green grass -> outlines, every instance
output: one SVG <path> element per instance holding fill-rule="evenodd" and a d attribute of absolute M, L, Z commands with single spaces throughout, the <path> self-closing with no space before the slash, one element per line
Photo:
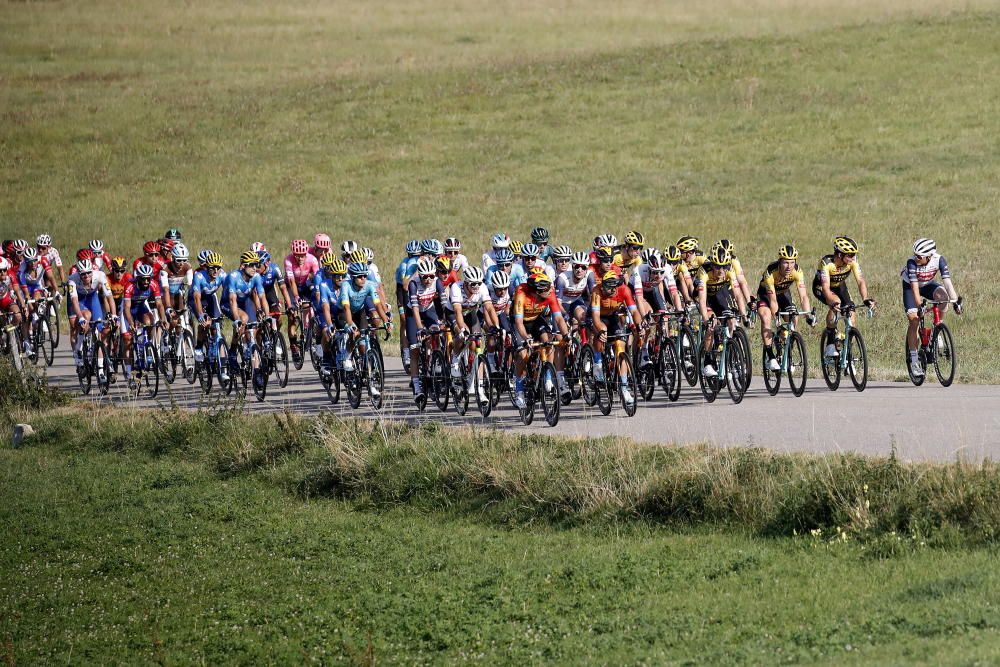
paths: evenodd
<path fill-rule="evenodd" d="M 238 12 L 213 2 L 188 13 L 169 3 L 10 3 L 0 8 L 0 27 L 13 36 L 0 47 L 3 72 L 0 171 L 4 234 L 31 236 L 44 227 L 66 247 L 100 235 L 114 248 L 136 251 L 141 240 L 178 224 L 196 247 L 215 245 L 232 259 L 239 248 L 260 237 L 275 247 L 319 229 L 371 243 L 387 270 L 409 237 L 455 233 L 479 251 L 493 229 L 523 236 L 533 224 L 548 225 L 557 239 L 580 247 L 598 230 L 640 228 L 660 246 L 690 231 L 707 240 L 731 237 L 753 279 L 778 245 L 793 239 L 810 268 L 835 233 L 850 233 L 863 243 L 862 261 L 884 314 L 867 326 L 877 377 L 902 377 L 898 272 L 916 235 L 934 235 L 956 270 L 958 287 L 970 304 L 968 316 L 957 322 L 961 381 L 1000 381 L 993 331 L 1000 322 L 1000 306 L 982 250 L 997 245 L 998 99 L 993 84 L 1000 68 L 999 13 L 947 12 L 954 8 L 988 9 L 996 4 L 896 3 L 885 5 L 693 3 L 655 11 L 638 2 L 615 12 L 589 2 L 545 19 L 528 6 L 477 5 L 464 12 L 427 0 L 411 13 L 349 5 L 347 24 L 321 4 L 250 4 Z"/>
<path fill-rule="evenodd" d="M 504 528 L 473 514 L 403 505 L 381 508 L 351 500 L 309 500 L 279 491 L 265 471 L 223 475 L 189 454 L 208 443 L 164 440 L 161 451 L 101 451 L 38 443 L 19 450 L 0 448 L 0 518 L 7 529 L 0 543 L 0 655 L 6 663 L 245 663 L 278 662 L 523 664 L 527 663 L 824 664 L 987 664 L 1000 649 L 995 549 L 933 548 L 904 536 L 875 550 L 870 542 L 809 537 L 765 539 L 734 530 L 665 529 L 645 522 L 597 522 L 571 529 L 545 523 Z"/>

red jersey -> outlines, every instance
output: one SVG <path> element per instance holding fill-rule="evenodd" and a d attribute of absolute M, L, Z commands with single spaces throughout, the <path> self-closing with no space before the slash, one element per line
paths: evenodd
<path fill-rule="evenodd" d="M 561 308 L 554 289 L 550 289 L 545 297 L 540 296 L 525 283 L 517 287 L 513 300 L 513 310 L 515 318 L 521 317 L 526 322 L 530 322 L 548 313 L 562 313 Z"/>
<path fill-rule="evenodd" d="M 133 273 L 135 273 L 136 268 L 141 264 L 146 264 L 152 266 L 154 278 L 159 276 L 160 272 L 164 269 L 166 265 L 159 257 L 152 263 L 148 262 L 144 256 L 136 259 L 133 263 Z"/>
<path fill-rule="evenodd" d="M 451 270 L 445 278 L 438 277 L 438 282 L 441 286 L 446 288 L 455 283 L 459 281 L 459 279 L 456 270 Z"/>
<path fill-rule="evenodd" d="M 120 280 L 115 280 L 113 273 L 107 274 L 108 285 L 112 293 L 113 298 L 117 304 L 120 304 L 124 296 L 125 290 L 132 282 L 132 275 L 126 271 L 121 277 Z"/>
<path fill-rule="evenodd" d="M 622 305 L 630 310 L 637 308 L 631 292 L 627 285 L 622 284 L 618 286 L 615 292 L 611 296 L 606 295 L 601 287 L 598 287 L 593 290 L 591 296 L 591 310 L 604 318 L 614 316 Z"/>
<path fill-rule="evenodd" d="M 129 282 L 124 289 L 123 298 L 131 300 L 139 300 L 151 297 L 161 297 L 161 292 L 159 284 L 154 280 L 150 280 L 149 285 L 145 288 L 141 288 L 136 281 Z"/>

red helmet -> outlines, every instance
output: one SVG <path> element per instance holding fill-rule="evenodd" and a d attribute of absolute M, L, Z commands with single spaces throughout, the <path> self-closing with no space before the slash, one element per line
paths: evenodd
<path fill-rule="evenodd" d="M 171 252 L 175 244 L 175 241 L 168 239 L 161 239 L 159 243 L 160 251 L 165 255 L 169 255 Z"/>
<path fill-rule="evenodd" d="M 159 243 L 155 241 L 149 241 L 144 244 L 143 249 L 143 254 L 155 254 L 159 253 L 161 248 Z"/>
<path fill-rule="evenodd" d="M 299 239 L 300 240 L 293 240 L 291 243 L 291 251 L 293 255 L 303 255 L 307 254 L 309 249 L 307 241 Z"/>
<path fill-rule="evenodd" d="M 90 248 L 85 248 L 79 250 L 76 254 L 77 260 L 94 260 L 95 256 L 94 252 Z"/>
<path fill-rule="evenodd" d="M 314 244 L 317 249 L 325 249 L 327 250 L 331 248 L 331 241 L 330 237 L 326 234 L 322 233 L 317 233 L 314 238 Z"/>

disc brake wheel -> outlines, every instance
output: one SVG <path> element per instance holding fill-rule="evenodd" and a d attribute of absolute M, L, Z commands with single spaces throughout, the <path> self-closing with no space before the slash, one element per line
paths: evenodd
<path fill-rule="evenodd" d="M 863 391 L 866 387 L 868 379 L 868 361 L 864 339 L 859 331 L 852 329 L 849 334 L 846 341 L 847 367 L 847 372 L 851 379 L 853 385 L 858 392 Z"/>
<path fill-rule="evenodd" d="M 831 391 L 838 390 L 840 383 L 842 370 L 840 366 L 840 360 L 839 355 L 833 356 L 827 356 L 826 351 L 828 346 L 835 343 L 835 338 L 836 334 L 828 329 L 824 329 L 820 342 L 820 354 L 822 375 L 827 386 Z M 847 354 L 850 355 L 850 349 Z"/>
<path fill-rule="evenodd" d="M 796 331 L 790 332 L 790 340 L 788 360 L 788 378 L 789 386 L 794 396 L 799 397 L 803 395 L 807 381 L 808 367 L 806 352 L 806 348 L 802 336 Z"/>

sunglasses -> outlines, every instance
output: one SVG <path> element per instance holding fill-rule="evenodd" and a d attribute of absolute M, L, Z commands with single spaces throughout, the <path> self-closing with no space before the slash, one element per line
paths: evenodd
<path fill-rule="evenodd" d="M 496 264 L 501 268 L 507 268 L 511 267 L 512 263 L 508 262 L 504 262 Z"/>
<path fill-rule="evenodd" d="M 627 249 L 633 251 L 640 251 L 642 250 L 642 246 L 632 245 L 628 245 L 630 246 L 626 246 Z"/>
<path fill-rule="evenodd" d="M 480 282 L 467 282 L 467 287 L 474 289 L 478 288 L 483 284 Z"/>
<path fill-rule="evenodd" d="M 121 274 L 125 273 L 125 269 L 123 268 L 119 269 L 115 268 L 113 268 L 111 273 L 117 274 Z"/>
<path fill-rule="evenodd" d="M 450 250 L 446 251 L 446 253 L 447 255 L 456 256 L 460 253 L 459 252 L 458 250 Z"/>
<path fill-rule="evenodd" d="M 435 274 L 422 274 L 421 273 L 420 278 L 424 280 L 427 280 L 435 278 Z"/>

